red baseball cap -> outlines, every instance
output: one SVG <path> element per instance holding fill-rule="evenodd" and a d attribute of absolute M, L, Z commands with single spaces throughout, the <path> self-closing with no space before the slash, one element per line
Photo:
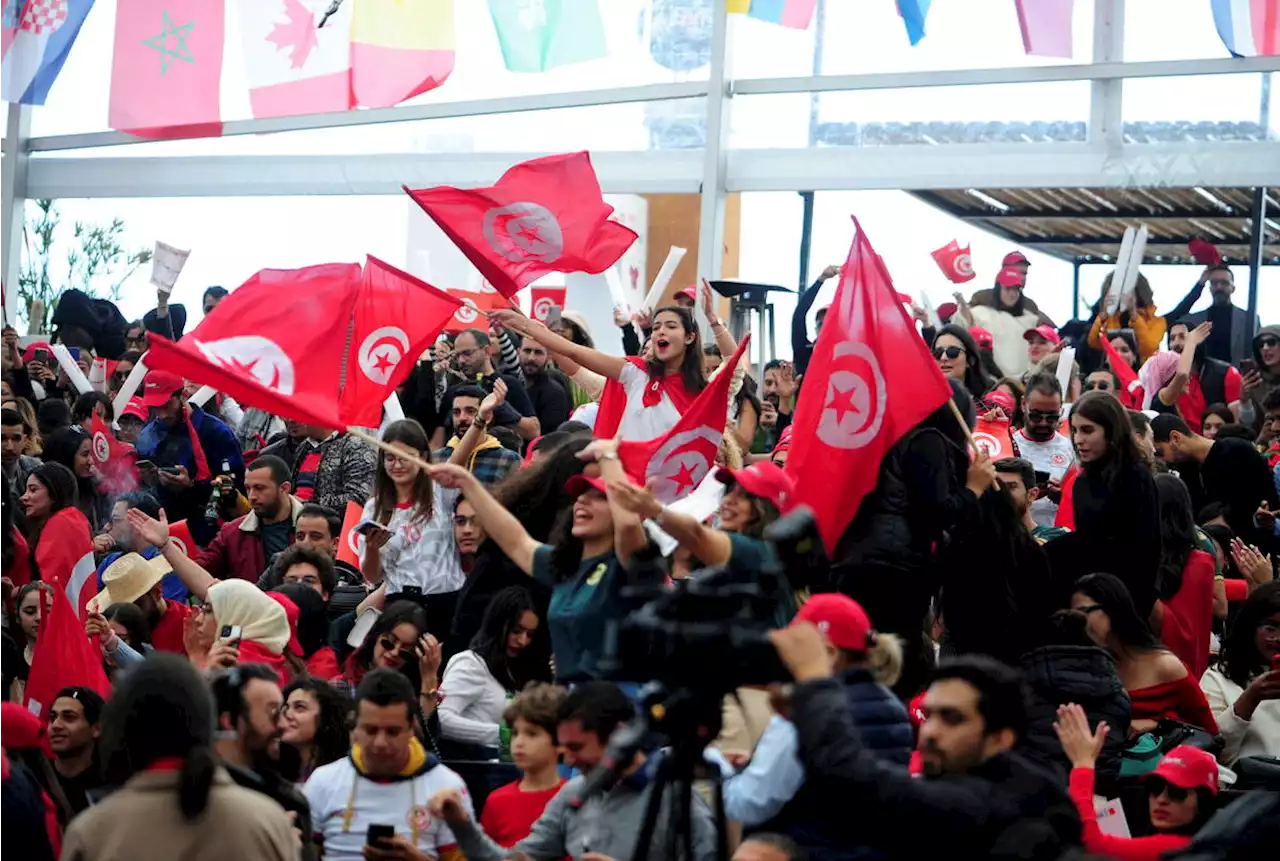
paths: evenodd
<path fill-rule="evenodd" d="M 788 452 L 791 446 L 793 426 L 789 425 L 782 430 L 771 453 Z"/>
<path fill-rule="evenodd" d="M 865 610 L 853 599 L 841 593 L 821 593 L 810 597 L 801 608 L 793 620 L 792 624 L 804 621 L 813 623 L 834 646 L 848 651 L 865 652 L 874 642 L 874 632 Z"/>
<path fill-rule="evenodd" d="M 969 332 L 974 339 L 979 348 L 985 350 L 993 350 L 994 338 L 991 332 L 982 327 L 969 327 Z"/>
<path fill-rule="evenodd" d="M 578 474 L 569 478 L 565 485 L 565 492 L 574 499 L 589 489 L 594 489 L 603 494 L 607 492 L 607 484 L 604 479 L 597 477 L 591 477 L 584 474 Z"/>
<path fill-rule="evenodd" d="M 674 296 L 684 296 L 696 304 L 697 300 L 697 285 L 691 285 L 677 292 Z"/>
<path fill-rule="evenodd" d="M 1179 745 L 1167 753 L 1150 775 L 1163 778 L 1171 784 L 1184 789 L 1203 787 L 1215 795 L 1218 790 L 1218 764 L 1211 753 L 1188 745 Z"/>
<path fill-rule="evenodd" d="M 741 486 L 747 493 L 769 500 L 782 514 L 786 514 L 796 505 L 795 492 L 795 485 L 792 477 L 771 461 L 759 461 L 736 471 L 723 467 L 717 470 L 715 478 L 726 485 L 735 482 Z"/>
<path fill-rule="evenodd" d="M 149 370 L 145 376 L 142 388 L 141 401 L 144 406 L 151 408 L 163 406 L 173 395 L 184 390 L 184 379 L 176 374 L 161 370 Z"/>
<path fill-rule="evenodd" d="M 266 594 L 284 609 L 290 630 L 290 639 L 287 645 L 288 650 L 301 658 L 304 653 L 297 636 L 297 631 L 300 614 L 300 610 L 294 601 L 284 594 L 272 591 Z"/>
<path fill-rule="evenodd" d="M 1013 397 L 1007 392 L 998 390 L 994 390 L 984 395 L 983 398 L 989 405 L 1001 408 L 1008 417 L 1012 418 L 1016 405 Z"/>
<path fill-rule="evenodd" d="M 23 363 L 28 363 L 34 360 L 35 351 L 42 349 L 51 353 L 51 345 L 47 342 L 36 342 L 28 345 L 24 350 L 22 356 Z"/>
<path fill-rule="evenodd" d="M 1023 272 L 1014 266 L 1005 265 L 998 274 L 996 278 L 997 284 L 1002 287 L 1009 287 L 1016 286 L 1021 287 L 1025 285 L 1025 276 Z"/>
<path fill-rule="evenodd" d="M 1006 254 L 1002 261 L 1002 266 L 1006 267 L 1016 265 L 1031 265 L 1029 261 L 1022 252 L 1016 250 Z"/>
<path fill-rule="evenodd" d="M 135 396 L 129 399 L 125 407 L 121 412 L 120 417 L 131 416 L 145 422 L 149 420 L 148 411 L 141 398 Z"/>
<path fill-rule="evenodd" d="M 1061 338 L 1053 327 L 1047 324 L 1041 324 L 1024 332 L 1024 340 L 1031 341 L 1034 335 L 1038 335 L 1046 340 L 1051 344 L 1055 346 L 1061 342 Z"/>
<path fill-rule="evenodd" d="M 957 304 L 953 302 L 946 302 L 938 306 L 936 310 L 941 321 L 945 322 L 954 317 L 958 310 Z"/>

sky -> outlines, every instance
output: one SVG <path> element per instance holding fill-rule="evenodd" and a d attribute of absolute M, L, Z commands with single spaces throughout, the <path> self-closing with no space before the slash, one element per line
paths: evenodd
<path fill-rule="evenodd" d="M 126 247 L 147 247 L 158 239 L 193 250 L 174 297 L 198 317 L 199 295 L 211 283 L 234 287 L 262 267 L 286 268 L 374 255 L 414 271 L 421 213 L 401 195 L 328 197 L 70 199 L 59 202 L 68 241 L 73 221 L 124 220 Z M 650 145 L 644 119 L 701 109 L 698 102 L 618 106 L 190 141 L 150 143 L 65 153 L 66 157 L 414 152 L 518 152 L 584 149 L 643 151 Z M 821 74 L 1055 65 L 1061 59 L 1028 57 L 1022 49 L 1012 0 L 933 0 L 925 40 L 910 48 L 892 0 L 827 0 Z M 456 69 L 443 86 L 414 100 L 420 103 L 706 79 L 707 68 L 674 72 L 656 63 L 649 52 L 649 9 L 656 0 L 600 0 L 609 57 L 539 74 L 516 74 L 504 70 L 486 3 L 475 0 L 455 1 Z M 978 285 L 989 283 L 1010 243 L 958 221 L 899 191 L 818 191 L 810 271 L 844 261 L 853 234 L 849 215 L 857 214 L 902 291 L 946 302 L 952 290 L 928 254 L 954 238 L 972 245 Z M 1089 83 L 1063 83 L 822 94 L 818 118 L 827 122 L 1088 120 Z M 34 135 L 105 131 L 115 8 L 113 0 L 98 0 L 46 106 L 34 110 Z M 1253 121 L 1259 119 L 1261 75 L 1126 81 L 1124 120 Z M 1227 56 L 1212 27 L 1208 0 L 1127 0 L 1126 60 L 1201 59 Z M 794 287 L 797 283 L 802 201 L 797 193 L 744 193 L 739 268 L 742 278 Z M 731 63 L 738 78 L 814 74 L 814 27 L 804 33 L 734 16 L 731 33 Z M 737 97 L 731 112 L 730 147 L 801 148 L 808 142 L 809 95 Z M 239 3 L 278 0 L 228 0 L 221 97 L 224 120 L 249 116 L 239 32 Z M 1028 250 L 1033 265 L 1027 292 L 1058 322 L 1070 318 L 1071 264 Z M 1147 267 L 1158 307 L 1170 308 L 1194 282 L 1199 272 L 1185 267 Z M 1093 0 L 1076 0 L 1073 63 L 1089 62 L 1092 49 Z M 127 317 L 138 317 L 155 303 L 145 270 L 126 283 L 120 305 Z M 1263 270 L 1260 306 L 1264 321 L 1280 318 L 1280 266 Z M 775 302 L 779 356 L 789 356 L 788 328 L 795 297 L 782 295 Z M 1082 301 L 1093 302 L 1107 267 L 1082 269 Z M 1275 134 L 1278 104 L 1270 122 Z"/>

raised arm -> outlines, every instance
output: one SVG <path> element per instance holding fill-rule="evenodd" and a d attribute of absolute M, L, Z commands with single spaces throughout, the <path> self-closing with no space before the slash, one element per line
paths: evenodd
<path fill-rule="evenodd" d="M 495 381 L 493 390 L 483 400 L 478 411 L 478 420 L 473 422 L 461 439 L 449 459 L 449 463 L 463 466 L 485 434 L 487 426 L 492 419 L 494 412 L 505 402 L 508 386 L 499 376 Z"/>
<path fill-rule="evenodd" d="M 457 464 L 449 463 L 432 467 L 429 471 L 430 476 L 444 487 L 460 490 L 476 511 L 476 515 L 487 534 L 516 566 L 527 574 L 532 575 L 534 555 L 542 544 L 531 537 L 516 517 L 497 501 L 471 473 Z"/>
<path fill-rule="evenodd" d="M 1189 384 L 1195 355 L 1197 347 L 1207 339 L 1212 329 L 1212 324 L 1206 321 L 1188 332 L 1183 351 L 1180 355 L 1174 376 L 1169 383 L 1158 391 L 1157 396 L 1164 405 L 1173 406 Z"/>
<path fill-rule="evenodd" d="M 528 318 L 512 309 L 495 309 L 489 313 L 492 320 L 524 336 L 533 338 L 559 357 L 566 358 L 579 365 L 614 380 L 618 379 L 626 362 L 623 357 L 611 356 L 591 348 L 579 345 L 554 333 L 544 325 Z"/>
<path fill-rule="evenodd" d="M 732 554 L 732 545 L 728 534 L 708 527 L 689 515 L 672 511 L 660 503 L 648 488 L 638 488 L 628 482 L 609 482 L 610 502 L 634 514 L 637 518 L 653 520 L 666 532 L 707 566 L 726 565 Z"/>
<path fill-rule="evenodd" d="M 209 588 L 219 581 L 184 553 L 177 545 L 170 541 L 169 526 L 165 512 L 161 508 L 159 521 L 153 518 L 136 508 L 127 512 L 127 516 L 130 527 L 134 535 L 141 538 L 149 544 L 160 548 L 165 559 L 193 596 L 202 601 L 206 600 Z"/>

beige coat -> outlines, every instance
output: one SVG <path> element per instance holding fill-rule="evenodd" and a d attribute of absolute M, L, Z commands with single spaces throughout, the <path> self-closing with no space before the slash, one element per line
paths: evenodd
<path fill-rule="evenodd" d="M 178 804 L 177 772 L 147 772 L 134 776 L 120 790 L 76 817 L 71 823 L 64 838 L 61 861 L 211 861 L 297 861 L 301 849 L 285 812 L 278 804 L 263 795 L 234 785 L 225 771 L 219 767 L 204 813 L 191 823 L 184 819 Z"/>

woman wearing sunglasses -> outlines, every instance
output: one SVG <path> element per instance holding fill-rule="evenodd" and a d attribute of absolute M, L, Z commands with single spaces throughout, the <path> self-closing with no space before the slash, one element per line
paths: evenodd
<path fill-rule="evenodd" d="M 343 670 L 343 681 L 353 692 L 369 670 L 377 668 L 396 670 L 404 674 L 421 694 L 421 699 L 425 710 L 434 712 L 437 689 L 437 678 L 441 655 L 439 644 L 427 632 L 425 611 L 409 600 L 388 603 L 358 649 L 347 658 Z"/>
<path fill-rule="evenodd" d="M 977 344 L 968 330 L 956 325 L 946 325 L 939 330 L 933 341 L 933 355 L 944 375 L 961 383 L 976 402 L 995 386 L 995 379 L 985 370 Z"/>
<path fill-rule="evenodd" d="M 1101 721 L 1091 733 L 1085 711 L 1075 704 L 1060 706 L 1054 728 L 1072 765 L 1069 784 L 1069 792 L 1081 819 L 1083 847 L 1089 853 L 1122 861 L 1156 861 L 1164 854 L 1187 846 L 1201 826 L 1213 814 L 1218 787 L 1218 766 L 1212 755 L 1205 751 L 1188 745 L 1180 745 L 1169 751 L 1144 781 L 1148 794 L 1148 809 L 1154 834 L 1140 837 L 1123 837 L 1104 834 L 1099 827 L 1094 806 L 1094 767 L 1107 735 L 1108 725 Z"/>

